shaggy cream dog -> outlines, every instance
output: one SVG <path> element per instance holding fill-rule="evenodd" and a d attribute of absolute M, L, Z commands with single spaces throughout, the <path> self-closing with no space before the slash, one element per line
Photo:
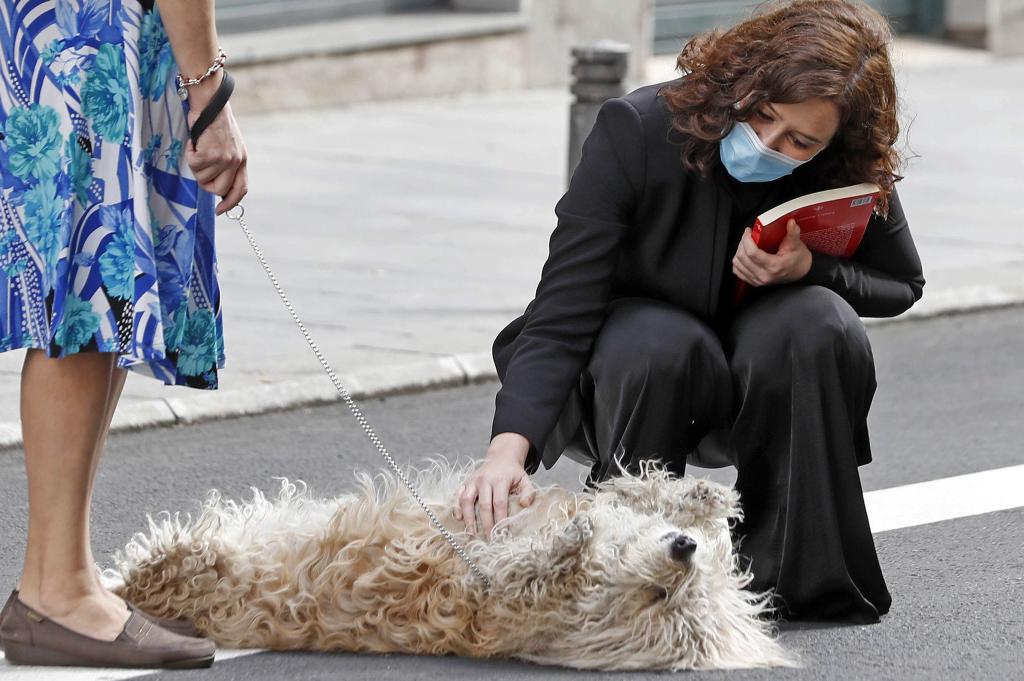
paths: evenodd
<path fill-rule="evenodd" d="M 645 461 L 636 477 L 623 470 L 592 492 L 574 493 L 556 486 L 539 489 L 533 503 L 523 508 L 513 494 L 507 519 L 495 526 L 490 537 L 470 535 L 452 514 L 459 485 L 475 462 L 459 465 L 433 459 L 429 470 L 407 472 L 426 502 L 491 579 L 490 590 L 469 571 L 394 474 L 355 474 L 360 491 L 324 501 L 285 479 L 275 500 L 254 489 L 251 502 L 226 501 L 213 490 L 195 522 L 164 514 L 115 556 L 118 593 L 145 611 L 161 617 L 188 617 L 219 646 L 516 658 L 542 664 L 601 670 L 708 669 L 796 664 L 776 643 L 764 617 L 768 596 L 743 590 L 752 576 L 739 570 L 729 535 L 728 520 L 740 516 L 737 494 L 728 487 L 690 476 L 676 478 L 655 461 Z"/>

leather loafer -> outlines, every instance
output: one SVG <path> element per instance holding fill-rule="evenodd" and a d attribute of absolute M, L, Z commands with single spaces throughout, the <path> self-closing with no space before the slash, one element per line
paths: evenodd
<path fill-rule="evenodd" d="M 13 604 L 18 598 L 18 591 L 16 588 L 10 595 L 3 607 L 0 611 L 0 622 L 2 622 Z"/>
<path fill-rule="evenodd" d="M 127 668 L 165 668 L 172 669 L 208 667 L 214 662 L 215 646 L 208 640 L 182 636 L 163 629 L 133 608 L 122 632 L 112 641 L 105 641 L 80 634 L 31 609 L 22 602 L 15 591 L 9 598 L 0 618 L 0 640 L 8 663 L 19 665 L 69 666 Z"/>
<path fill-rule="evenodd" d="M 197 629 L 191 620 L 184 618 L 165 619 L 154 616 L 143 611 L 132 604 L 126 602 L 127 606 L 132 610 L 137 612 L 162 628 L 179 635 L 194 638 L 204 638 L 203 634 Z M 11 594 L 0 613 L 0 622 L 2 622 L 7 611 L 16 599 L 17 601 L 19 592 L 16 588 Z"/>
<path fill-rule="evenodd" d="M 184 618 L 160 618 L 145 612 L 128 602 L 128 607 L 133 611 L 145 617 L 162 628 L 179 635 L 194 638 L 203 638 L 203 634 L 197 629 L 191 620 Z"/>
<path fill-rule="evenodd" d="M 7 617 L 9 611 L 18 597 L 18 591 L 16 588 L 10 595 L 0 612 L 0 625 L 4 622 Z M 1 637 L 0 640 L 0 649 L 3 649 L 3 642 Z"/>

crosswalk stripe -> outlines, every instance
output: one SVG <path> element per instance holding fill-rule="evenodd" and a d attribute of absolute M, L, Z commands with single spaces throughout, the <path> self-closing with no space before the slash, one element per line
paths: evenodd
<path fill-rule="evenodd" d="M 864 495 L 872 531 L 877 533 L 1024 506 L 1024 464 L 939 479 L 869 492 Z"/>
<path fill-rule="evenodd" d="M 877 533 L 1024 506 L 1024 464 L 867 492 L 864 496 L 872 531 Z M 143 676 L 159 670 L 85 669 L 45 667 L 14 667 L 2 662 L 0 668 L 4 681 L 115 681 Z M 262 652 L 262 650 L 218 650 L 216 658 L 218 662 Z"/>

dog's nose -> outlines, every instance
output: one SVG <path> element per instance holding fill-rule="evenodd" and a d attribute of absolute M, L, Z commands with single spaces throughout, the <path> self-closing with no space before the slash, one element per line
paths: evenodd
<path fill-rule="evenodd" d="M 697 545 L 695 540 L 684 534 L 679 534 L 673 541 L 670 548 L 670 554 L 673 559 L 681 562 L 687 560 L 696 551 Z"/>

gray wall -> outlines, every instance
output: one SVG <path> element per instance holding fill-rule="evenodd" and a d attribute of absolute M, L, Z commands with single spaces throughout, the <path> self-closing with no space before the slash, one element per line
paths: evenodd
<path fill-rule="evenodd" d="M 969 45 L 990 49 L 995 53 L 1004 56 L 1024 54 L 1024 0 L 946 0 L 947 32 L 950 38 Z"/>
<path fill-rule="evenodd" d="M 989 27 L 987 39 L 988 47 L 997 54 L 1004 55 L 1019 55 L 1024 54 L 1024 0 L 988 0 L 988 23 Z"/>
<path fill-rule="evenodd" d="M 523 0 L 525 9 L 529 14 L 529 29 L 526 38 L 526 79 L 528 87 L 543 87 L 563 85 L 569 83 L 570 57 L 569 53 L 572 46 L 604 39 L 625 43 L 631 46 L 630 65 L 627 82 L 638 83 L 643 80 L 644 62 L 651 52 L 650 0 Z"/>
<path fill-rule="evenodd" d="M 959 43 L 975 47 L 985 47 L 988 21 L 988 13 L 987 0 L 946 0 L 945 6 L 946 18 L 946 33 L 949 38 Z"/>

